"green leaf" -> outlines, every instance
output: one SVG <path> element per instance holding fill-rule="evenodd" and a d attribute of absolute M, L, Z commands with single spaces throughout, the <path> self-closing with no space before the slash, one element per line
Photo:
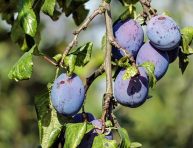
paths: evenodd
<path fill-rule="evenodd" d="M 89 42 L 84 45 L 80 47 L 75 51 L 69 54 L 72 54 L 77 56 L 76 63 L 77 66 L 84 66 L 90 61 L 92 52 L 93 44 L 92 42 Z"/>
<path fill-rule="evenodd" d="M 107 37 L 106 39 L 106 33 L 105 33 L 102 38 L 101 44 L 101 46 L 102 44 L 101 49 L 105 51 L 106 47 L 106 41 Z"/>
<path fill-rule="evenodd" d="M 13 26 L 12 24 L 11 33 L 11 38 L 13 42 L 18 42 L 19 40 L 23 40 L 24 36 L 24 34 L 22 28 L 21 28 L 19 20 L 17 20 L 19 19 L 15 20 Z"/>
<path fill-rule="evenodd" d="M 119 18 L 123 21 L 129 18 L 133 18 L 133 20 L 136 16 L 136 7 L 132 5 L 128 5 L 126 10 L 121 14 Z"/>
<path fill-rule="evenodd" d="M 28 79 L 30 78 L 32 74 L 33 64 L 32 58 L 34 50 L 35 50 L 36 46 L 34 46 L 29 50 L 31 51 L 26 52 L 18 61 L 12 68 L 9 73 L 8 76 L 10 79 L 14 79 L 16 81 Z"/>
<path fill-rule="evenodd" d="M 59 137 L 61 133 L 62 129 L 62 126 L 58 127 L 53 129 L 52 130 L 48 139 L 48 147 L 52 147 L 56 141 Z"/>
<path fill-rule="evenodd" d="M 42 9 L 43 12 L 50 15 L 51 16 L 53 16 L 54 11 L 56 3 L 56 0 L 45 0 L 43 5 L 41 9 Z"/>
<path fill-rule="evenodd" d="M 119 67 L 126 68 L 132 66 L 129 64 L 129 60 L 128 57 L 123 57 L 117 61 L 116 62 Z"/>
<path fill-rule="evenodd" d="M 72 54 L 70 55 L 66 57 L 65 56 L 64 62 L 66 67 L 67 65 L 67 72 L 69 73 L 67 73 L 69 76 L 72 75 L 75 68 L 76 60 L 77 60 L 77 56 Z"/>
<path fill-rule="evenodd" d="M 132 77 L 133 77 L 138 74 L 138 69 L 134 66 L 131 66 L 127 67 L 125 72 L 123 76 L 123 80 L 126 80 L 131 78 Z"/>
<path fill-rule="evenodd" d="M 127 132 L 126 129 L 122 128 L 118 128 L 118 132 L 121 138 L 121 141 L 120 148 L 130 148 L 130 144 L 131 145 L 129 137 Z"/>
<path fill-rule="evenodd" d="M 139 0 L 119 0 L 122 4 L 123 6 L 127 6 L 132 4 L 136 4 Z"/>
<path fill-rule="evenodd" d="M 68 8 L 72 2 L 74 0 L 66 0 L 65 3 L 66 7 Z"/>
<path fill-rule="evenodd" d="M 142 147 L 142 144 L 137 142 L 132 142 L 130 148 L 138 148 Z"/>
<path fill-rule="evenodd" d="M 68 121 L 64 116 L 58 114 L 51 104 L 50 98 L 48 90 L 35 98 L 35 105 L 38 121 L 39 132 L 40 138 L 41 147 L 44 148 L 48 148 L 53 146 L 53 145 L 57 140 L 61 132 L 63 127 Z"/>
<path fill-rule="evenodd" d="M 181 69 L 182 75 L 184 73 L 189 63 L 189 59 L 187 54 L 184 54 L 184 53 L 180 51 L 179 54 L 179 68 Z"/>
<path fill-rule="evenodd" d="M 85 123 L 80 123 L 72 124 L 70 123 L 66 125 L 65 137 L 65 141 L 64 148 L 77 148 L 77 147 L 80 143 L 84 136 L 87 130 L 87 122 L 83 122 Z"/>
<path fill-rule="evenodd" d="M 94 138 L 94 142 L 93 143 L 92 148 L 118 148 L 118 146 L 115 140 L 110 140 L 106 139 L 104 134 L 100 134 L 102 135 L 99 135 Z"/>
<path fill-rule="evenodd" d="M 56 62 L 59 62 L 62 58 L 62 54 L 57 54 L 52 58 L 56 60 Z"/>
<path fill-rule="evenodd" d="M 84 7 L 86 6 L 82 5 L 76 9 L 73 13 L 73 18 L 75 22 L 75 23 L 78 27 L 86 18 L 89 12 L 89 10 Z"/>
<path fill-rule="evenodd" d="M 90 0 L 73 0 L 70 4 L 70 5 L 66 4 L 70 2 L 67 2 L 69 0 L 66 0 L 66 3 L 64 0 L 58 0 L 59 5 L 63 10 L 65 13 L 65 14 L 67 17 L 71 15 L 69 14 L 75 13 L 73 12 L 77 11 L 78 8 L 85 3 L 89 1 Z"/>
<path fill-rule="evenodd" d="M 157 81 L 155 76 L 154 73 L 155 69 L 155 65 L 151 62 L 144 62 L 144 63 L 139 66 L 141 66 L 145 68 L 149 79 L 149 87 L 153 88 L 156 84 Z"/>
<path fill-rule="evenodd" d="M 187 27 L 186 27 L 181 30 L 182 36 L 182 50 L 181 51 L 185 54 L 193 54 L 193 50 L 190 46 L 192 42 L 193 38 L 193 27 L 189 27 L 191 26 Z"/>
<path fill-rule="evenodd" d="M 25 33 L 33 37 L 35 36 L 37 29 L 37 23 L 36 16 L 33 10 L 34 9 L 28 8 L 25 8 L 21 9 L 21 10 L 18 15 L 18 18 L 20 22 L 20 24 Z"/>

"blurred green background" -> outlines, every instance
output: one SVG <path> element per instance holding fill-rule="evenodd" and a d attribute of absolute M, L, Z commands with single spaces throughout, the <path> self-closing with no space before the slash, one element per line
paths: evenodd
<path fill-rule="evenodd" d="M 167 73 L 157 84 L 156 88 L 150 91 L 151 99 L 147 100 L 145 104 L 138 108 L 134 109 L 118 106 L 115 113 L 121 125 L 127 129 L 132 140 L 142 143 L 144 148 L 193 148 L 193 83 L 193 55 L 190 59 L 190 64 L 183 76 L 178 67 L 178 58 L 174 63 L 170 65 Z M 39 143 L 37 120 L 34 105 L 34 97 L 39 94 L 42 90 L 46 88 L 47 83 L 51 82 L 54 78 L 55 68 L 47 63 L 43 58 L 38 57 L 34 57 L 34 70 L 32 78 L 30 80 L 17 83 L 8 79 L 8 73 L 10 69 L 22 54 L 18 46 L 13 43 L 9 37 L 10 26 L 0 19 L 0 148 L 24 148 L 37 147 Z M 72 38 L 72 32 L 76 27 L 71 17 L 67 18 L 63 15 L 58 21 L 54 22 L 47 16 L 41 14 L 41 28 L 42 28 L 40 48 L 43 52 L 51 56 L 55 53 L 61 53 L 65 46 Z M 101 39 L 105 31 L 103 16 L 98 16 L 85 32 L 81 33 L 79 46 L 87 41 L 94 41 L 94 50 L 91 62 L 84 68 L 76 68 L 76 73 L 80 75 L 83 80 L 88 76 L 103 62 L 104 52 L 100 48 Z M 166 11 L 174 18 L 181 27 L 193 25 L 193 0 L 165 0 L 159 1 L 153 0 L 152 6 L 157 9 L 159 13 Z M 100 117 L 101 113 L 101 107 L 102 97 L 105 90 L 105 78 L 104 74 L 95 81 L 89 90 L 86 102 L 86 111 L 92 112 L 96 117 Z M 124 10 L 119 3 L 114 0 L 113 5 L 113 18 L 116 19 L 120 14 Z M 87 8 L 93 9 L 97 7 L 99 2 L 91 0 L 87 4 Z"/>

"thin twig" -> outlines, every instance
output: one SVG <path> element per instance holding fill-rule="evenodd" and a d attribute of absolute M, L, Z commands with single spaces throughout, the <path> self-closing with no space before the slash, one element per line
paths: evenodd
<path fill-rule="evenodd" d="M 104 13 L 105 9 L 104 5 L 103 4 L 93 12 L 90 16 L 90 17 L 87 18 L 79 28 L 75 31 L 74 31 L 73 35 L 74 33 L 74 38 L 72 40 L 65 49 L 62 55 L 62 56 L 61 60 L 59 64 L 62 68 L 63 64 L 63 62 L 65 57 L 73 47 L 77 44 L 77 40 L 79 35 L 81 31 L 85 30 L 93 19 L 98 15 Z"/>
<path fill-rule="evenodd" d="M 51 58 L 46 55 L 44 55 L 43 58 L 49 63 L 57 67 L 58 65 L 58 64 L 55 60 Z"/>
<path fill-rule="evenodd" d="M 101 75 L 105 72 L 104 68 L 104 64 L 102 64 L 98 69 L 94 71 L 92 75 L 90 75 L 87 79 L 86 77 L 85 91 L 87 92 L 90 86 L 97 77 Z"/>
<path fill-rule="evenodd" d="M 129 60 L 132 65 L 136 67 L 136 63 L 134 58 L 132 54 L 127 51 L 128 50 L 120 46 L 113 36 L 109 36 L 109 40 L 111 44 L 112 45 L 118 49 L 119 50 L 123 52 L 124 56 L 128 57 Z"/>
<path fill-rule="evenodd" d="M 140 2 L 143 8 L 143 12 L 142 16 L 144 17 L 145 21 L 149 19 L 151 19 L 151 17 L 156 15 L 157 10 L 151 7 L 151 0 L 142 0 L 138 1 Z"/>

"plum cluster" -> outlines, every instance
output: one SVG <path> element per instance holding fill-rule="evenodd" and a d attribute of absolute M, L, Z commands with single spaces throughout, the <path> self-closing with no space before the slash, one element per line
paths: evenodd
<path fill-rule="evenodd" d="M 146 33 L 149 40 L 144 44 L 144 35 L 142 27 L 133 19 L 129 19 L 124 21 L 117 21 L 113 27 L 114 35 L 118 43 L 132 54 L 136 61 L 136 65 L 139 66 L 139 71 L 139 75 L 126 80 L 122 79 L 126 69 L 122 69 L 117 76 L 115 80 L 114 90 L 114 94 L 117 101 L 121 104 L 128 107 L 137 107 L 143 104 L 146 100 L 148 96 L 148 90 L 149 88 L 147 71 L 144 67 L 140 67 L 143 63 L 147 62 L 151 62 L 155 67 L 154 74 L 157 80 L 157 81 L 161 79 L 167 71 L 169 64 L 173 62 L 177 58 L 179 50 L 179 46 L 181 39 L 181 35 L 179 27 L 176 23 L 171 17 L 163 15 L 157 15 L 150 19 L 150 20 L 147 24 L 146 29 Z M 118 59 L 123 55 L 120 51 L 115 48 L 113 50 L 113 58 Z"/>

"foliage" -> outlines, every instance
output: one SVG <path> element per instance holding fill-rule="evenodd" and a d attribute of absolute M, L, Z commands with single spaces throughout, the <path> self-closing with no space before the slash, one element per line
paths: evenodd
<path fill-rule="evenodd" d="M 46 56 L 46 53 L 42 52 L 38 48 L 40 44 L 40 37 L 41 31 L 40 24 L 40 13 L 42 12 L 49 16 L 54 21 L 58 20 L 63 12 L 68 17 L 72 15 L 72 17 L 76 25 L 80 25 L 87 18 L 89 11 L 84 5 L 90 0 L 67 0 L 63 1 L 59 0 L 47 0 L 43 1 L 35 0 L 20 0 L 18 1 L 2 2 L 0 9 L 1 16 L 7 23 L 11 25 L 11 29 L 10 33 L 12 41 L 18 44 L 23 54 L 20 58 L 18 56 L 13 59 L 20 59 L 12 65 L 14 65 L 9 72 L 9 78 L 18 81 L 24 80 L 32 78 L 31 82 L 35 80 L 45 84 L 53 80 L 54 71 L 49 77 L 47 81 L 45 77 L 43 83 L 42 80 L 34 77 L 38 76 L 35 66 L 39 64 L 34 59 L 40 58 Z M 72 117 L 68 118 L 58 114 L 51 104 L 48 90 L 46 93 L 35 98 L 35 104 L 37 115 L 40 138 L 40 143 L 42 147 L 51 147 L 60 143 L 61 143 L 66 147 L 77 147 L 80 143 L 86 133 L 93 129 L 90 123 L 86 122 L 80 123 L 68 123 L 72 121 Z M 93 59 L 97 59 L 96 54 L 93 49 L 93 43 L 89 41 L 81 46 L 68 53 L 62 62 L 63 69 L 70 75 L 79 68 L 83 69 L 91 63 Z M 126 130 L 122 127 L 117 130 L 120 137 L 115 140 L 107 140 L 103 134 L 101 134 L 94 139 L 93 147 L 141 147 L 142 145 L 137 142 L 131 142 Z M 186 68 L 188 63 L 188 56 L 193 53 L 191 45 L 193 37 L 192 32 L 192 27 L 186 27 L 181 30 L 182 37 L 181 49 L 179 57 L 179 65 L 183 73 Z M 126 10 L 119 18 L 123 20 L 131 17 L 142 22 L 139 24 L 144 24 L 144 19 L 138 17 L 137 7 L 134 5 L 139 1 L 120 0 L 121 3 Z M 123 79 L 127 79 L 133 77 L 137 74 L 137 69 L 131 65 L 130 61 L 126 57 L 126 61 L 115 61 L 115 67 L 122 67 L 127 69 Z M 155 66 L 151 63 L 145 63 L 140 66 L 145 67 L 149 78 L 150 87 L 155 87 L 156 80 L 154 74 Z M 60 53 L 49 54 L 53 57 L 55 63 L 60 64 L 63 55 Z M 6 80 L 6 84 L 11 86 L 13 82 L 15 87 L 26 82 L 21 82 L 17 83 Z M 105 49 L 107 37 L 103 37 L 102 49 Z M 13 97 L 12 102 L 16 98 L 20 98 L 17 95 L 17 89 L 10 91 L 18 97 Z M 44 75 L 48 74 L 47 68 L 45 71 L 41 70 Z M 22 91 L 22 87 L 18 86 L 20 91 Z M 66 140 L 64 144 L 64 131 Z M 12 87 L 7 86 L 7 91 Z M 30 92 L 32 96 L 34 96 L 34 92 Z M 17 13 L 18 13 L 17 17 L 13 17 Z M 138 139 L 142 140 L 142 138 L 137 137 Z M 34 90 L 37 95 L 38 92 Z M 115 127 L 109 127 L 113 129 Z M 134 133 L 128 133 L 132 135 Z M 122 140 L 116 140 L 120 138 Z M 136 117 L 130 116 L 134 118 Z"/>

